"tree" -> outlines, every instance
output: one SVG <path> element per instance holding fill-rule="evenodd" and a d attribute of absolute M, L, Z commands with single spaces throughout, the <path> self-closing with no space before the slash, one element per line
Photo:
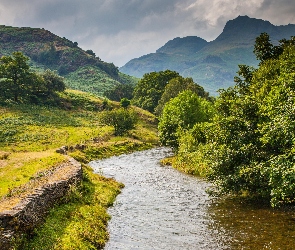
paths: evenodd
<path fill-rule="evenodd" d="M 31 87 L 30 96 L 31 102 L 35 103 L 39 103 L 51 98 L 55 96 L 57 91 L 58 92 L 62 92 L 65 90 L 65 86 L 64 79 L 58 75 L 53 71 L 49 70 L 45 70 L 42 74 L 35 74 L 35 81 L 31 81 Z"/>
<path fill-rule="evenodd" d="M 92 51 L 94 50 L 86 50 L 86 53 L 95 57 L 97 55 Z"/>
<path fill-rule="evenodd" d="M 162 114 L 159 119 L 159 123 L 158 127 L 160 140 L 163 145 L 170 146 L 176 150 L 177 150 L 179 145 L 178 140 L 183 130 L 188 130 L 192 128 L 196 123 L 207 122 L 212 118 L 213 114 L 213 108 L 211 103 L 189 90 L 185 90 L 187 91 L 182 92 L 176 97 L 170 100 L 165 106 Z"/>
<path fill-rule="evenodd" d="M 130 102 L 131 103 L 129 99 L 125 98 L 122 98 L 120 102 L 121 107 L 125 108 L 126 109 L 130 106 Z"/>
<path fill-rule="evenodd" d="M 210 171 L 209 180 L 213 181 L 222 193 L 245 194 L 266 198 L 270 200 L 272 207 L 295 202 L 295 184 L 294 155 L 295 149 L 294 145 L 295 137 L 295 102 L 294 98 L 295 92 L 294 78 L 295 74 L 295 45 L 292 37 L 290 41 L 285 40 L 281 47 L 283 51 L 278 55 L 270 51 L 274 51 L 272 46 L 265 42 L 264 51 L 261 46 L 261 62 L 258 69 L 253 71 L 246 67 L 242 74 L 245 84 L 238 84 L 234 87 L 221 91 L 220 96 L 216 102 L 217 113 L 214 123 L 214 130 L 210 148 Z M 262 42 L 258 39 L 258 43 Z"/>
<path fill-rule="evenodd" d="M 199 85 L 195 83 L 194 83 L 192 78 L 184 78 L 180 76 L 170 80 L 168 84 L 165 86 L 164 91 L 160 99 L 156 108 L 155 109 L 155 114 L 159 116 L 161 115 L 163 109 L 165 104 L 171 99 L 175 97 L 180 93 L 186 90 L 190 90 L 198 95 L 198 96 L 203 97 L 210 100 L 208 92 L 205 92 L 203 88 Z"/>
<path fill-rule="evenodd" d="M 12 56 L 2 56 L 0 59 L 0 74 L 1 82 L 0 89 L 3 97 L 14 100 L 16 103 L 21 99 L 19 98 L 24 98 L 28 95 L 30 82 L 32 79 L 32 74 L 29 67 L 28 62 L 29 58 L 25 56 L 20 52 L 13 52 Z"/>
<path fill-rule="evenodd" d="M 254 53 L 256 56 L 256 58 L 262 62 L 269 59 L 274 58 L 274 50 L 275 46 L 270 42 L 270 38 L 268 34 L 267 33 L 262 33 L 258 38 L 257 36 L 256 41 L 254 47 Z"/>
<path fill-rule="evenodd" d="M 134 86 L 131 84 L 117 84 L 113 89 L 105 91 L 104 93 L 104 97 L 105 96 L 111 100 L 115 101 L 119 101 L 123 98 L 126 98 L 130 100 L 134 97 L 133 96 Z"/>
<path fill-rule="evenodd" d="M 290 46 L 295 45 L 295 37 L 291 37 L 291 39 L 287 40 L 288 39 L 283 39 L 279 41 L 279 45 L 274 45 L 270 42 L 270 38 L 268 34 L 266 33 L 261 33 L 261 35 L 257 37 L 255 42 L 254 49 L 254 55 L 255 53 L 257 59 L 261 61 L 261 63 L 262 63 L 267 60 L 272 59 L 278 59 L 281 54 L 283 53 L 284 49 Z"/>
<path fill-rule="evenodd" d="M 32 72 L 28 64 L 29 58 L 25 56 L 20 52 L 15 52 L 10 56 L 3 56 L 0 60 L 0 89 L 1 91 L 0 96 L 4 99 L 9 99 L 17 102 L 21 101 L 26 102 L 30 101 L 34 103 L 38 103 L 41 101 L 40 97 L 44 100 L 49 98 L 53 96 L 56 92 L 60 92 L 65 90 L 65 86 L 63 78 L 59 76 L 54 72 L 47 70 L 43 73 L 39 74 Z"/>
<path fill-rule="evenodd" d="M 128 131 L 134 128 L 136 124 L 138 119 L 136 113 L 131 110 L 123 109 L 125 108 L 121 108 L 119 109 L 110 111 L 106 111 L 102 113 L 101 118 L 102 123 L 107 124 L 105 125 L 113 126 L 115 130 L 115 135 L 122 135 Z"/>
<path fill-rule="evenodd" d="M 166 71 L 154 72 L 149 73 L 144 75 L 142 79 L 138 83 L 135 87 L 133 94 L 134 96 L 132 101 L 134 105 L 138 106 L 151 112 L 155 112 L 154 111 L 164 91 L 165 87 L 169 82 L 172 79 L 180 76 L 178 72 L 167 70 Z"/>
<path fill-rule="evenodd" d="M 64 91 L 66 87 L 65 88 L 64 78 L 60 76 L 53 71 L 49 70 L 45 70 L 45 72 L 41 75 L 43 78 L 44 79 L 44 83 L 47 94 L 48 95 L 52 94 L 54 92 L 62 92 Z"/>

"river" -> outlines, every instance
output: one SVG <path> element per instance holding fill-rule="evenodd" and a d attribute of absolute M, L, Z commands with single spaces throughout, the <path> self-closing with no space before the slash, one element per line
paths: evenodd
<path fill-rule="evenodd" d="M 150 150 L 114 157 L 89 163 L 94 171 L 107 177 L 111 177 L 125 184 L 125 187 L 117 198 L 115 204 L 108 211 L 112 218 L 109 222 L 108 228 L 110 235 L 110 239 L 104 249 L 113 250 L 117 249 L 124 250 L 140 249 L 144 250 L 155 249 L 160 250 L 197 249 L 252 249 L 295 249 L 295 213 L 294 209 L 284 210 L 274 210 L 263 204 L 249 204 L 228 199 L 219 199 L 208 196 L 205 190 L 211 186 L 203 179 L 184 174 L 168 166 L 161 166 L 159 160 L 173 153 L 167 148 L 157 148 Z"/>

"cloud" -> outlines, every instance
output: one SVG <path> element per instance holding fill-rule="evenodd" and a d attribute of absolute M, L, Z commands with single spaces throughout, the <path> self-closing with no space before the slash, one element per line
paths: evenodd
<path fill-rule="evenodd" d="M 294 0 L 216 0 L 128 0 L 121 1 L 113 0 L 36 0 L 1 0 L 0 7 L 0 23 L 5 25 L 38 27 L 47 29 L 58 35 L 79 43 L 82 48 L 91 49 L 103 60 L 114 63 L 120 67 L 129 60 L 154 51 L 171 39 L 191 35 L 199 36 L 207 40 L 213 40 L 220 34 L 227 21 L 235 18 L 239 15 L 246 15 L 267 20 L 278 25 L 282 24 L 295 23 L 295 5 Z"/>
<path fill-rule="evenodd" d="M 262 19 L 268 20 L 272 23 L 276 25 L 280 25 L 295 24 L 295 4 L 294 0 L 279 0 L 281 1 L 273 0 L 264 0 L 262 5 L 261 6 L 257 11 L 255 14 L 256 16 L 261 18 Z"/>

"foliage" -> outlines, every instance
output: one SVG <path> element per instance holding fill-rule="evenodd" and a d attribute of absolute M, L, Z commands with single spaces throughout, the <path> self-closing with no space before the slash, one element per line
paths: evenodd
<path fill-rule="evenodd" d="M 188 171 L 194 173 L 195 169 L 200 170 L 197 166 L 201 164 L 206 168 L 205 174 L 219 189 L 219 193 L 243 194 L 261 197 L 269 199 L 273 207 L 295 202 L 294 155 L 295 128 L 294 103 L 295 86 L 294 82 L 295 70 L 295 54 L 294 37 L 289 40 L 284 40 L 280 47 L 282 51 L 279 55 L 269 51 L 275 47 L 267 43 L 267 35 L 263 34 L 260 38 L 256 40 L 255 48 L 261 50 L 256 56 L 262 59 L 257 70 L 245 65 L 240 66 L 239 76 L 235 79 L 237 83 L 235 87 L 220 91 L 220 95 L 215 103 L 216 113 L 211 126 L 198 126 L 180 136 L 179 154 L 175 164 L 181 167 L 184 163 L 188 163 Z"/>
<path fill-rule="evenodd" d="M 261 61 L 257 70 L 250 66 L 240 65 L 238 72 L 239 76 L 235 78 L 236 86 L 220 91 L 220 95 L 214 104 L 216 110 L 214 118 L 208 123 L 204 122 L 198 123 L 181 130 L 182 125 L 178 125 L 178 120 L 173 117 L 181 106 L 179 102 L 175 102 L 173 108 L 169 107 L 175 98 L 169 101 L 165 106 L 162 117 L 167 116 L 165 124 L 160 118 L 159 128 L 161 140 L 171 145 L 171 141 L 162 140 L 167 138 L 171 140 L 171 135 L 173 135 L 172 141 L 178 148 L 177 154 L 172 162 L 173 166 L 188 173 L 205 176 L 218 188 L 218 193 L 225 194 L 245 195 L 268 199 L 273 207 L 295 203 L 295 172 L 294 168 L 295 116 L 294 102 L 295 88 L 295 47 L 294 36 L 289 40 L 284 39 L 276 46 L 272 45 L 267 34 L 263 34 L 256 39 L 255 50 L 256 55 Z M 165 127 L 166 134 L 161 133 L 162 127 Z M 189 119 L 191 112 L 183 119 Z"/>
<path fill-rule="evenodd" d="M 44 29 L 32 28 L 19 28 L 0 25 L 0 31 L 2 35 L 0 38 L 1 47 L 0 48 L 0 55 L 8 56 L 17 50 L 30 58 L 29 65 L 40 73 L 47 69 L 57 72 L 64 77 L 68 88 L 86 91 L 102 96 L 105 91 L 119 84 L 134 84 L 138 81 L 133 77 L 121 73 L 114 64 L 102 61 L 92 50 L 85 51 L 78 47 L 77 43 L 58 36 Z M 37 103 L 41 101 L 41 98 L 34 96 L 33 101 Z"/>
<path fill-rule="evenodd" d="M 262 64 L 265 60 L 273 59 L 277 59 L 280 54 L 282 54 L 283 50 L 282 46 L 275 46 L 270 42 L 270 38 L 268 34 L 267 33 L 262 33 L 258 38 L 257 36 L 256 40 L 254 48 L 254 54 L 255 54 L 257 59 L 261 61 Z"/>
<path fill-rule="evenodd" d="M 107 214 L 106 208 L 112 205 L 117 194 L 119 194 L 123 184 L 117 182 L 112 179 L 108 179 L 93 173 L 89 167 L 83 166 L 84 175 L 82 184 L 72 189 L 70 194 L 65 199 L 66 203 L 52 209 L 45 223 L 35 231 L 33 239 L 24 243 L 21 247 L 21 249 L 94 249 L 102 249 L 109 237 L 106 230 L 107 222 L 111 217 Z"/>
<path fill-rule="evenodd" d="M 120 102 L 120 106 L 123 108 L 125 108 L 125 109 L 129 107 L 131 102 L 130 101 L 130 100 L 126 98 L 122 98 Z"/>
<path fill-rule="evenodd" d="M 205 92 L 203 88 L 199 85 L 195 83 L 194 83 L 192 78 L 184 78 L 180 76 L 170 80 L 168 84 L 166 85 L 163 93 L 160 100 L 159 101 L 157 106 L 155 109 L 155 114 L 159 116 L 161 115 L 163 109 L 165 104 L 172 98 L 176 97 L 179 93 L 184 91 L 185 90 L 190 90 L 195 93 L 199 96 L 210 100 L 208 92 Z"/>
<path fill-rule="evenodd" d="M 186 173 L 190 174 L 204 177 L 208 175 L 210 170 L 209 166 L 211 157 L 210 142 L 214 136 L 212 132 L 213 123 L 203 122 L 201 123 L 196 123 L 192 129 L 184 131 L 180 136 L 179 141 L 179 148 L 174 158 L 172 165 L 176 168 Z"/>
<path fill-rule="evenodd" d="M 40 74 L 32 72 L 30 67 L 28 63 L 29 58 L 25 56 L 20 52 L 15 52 L 10 56 L 4 56 L 0 58 L 0 83 L 1 81 L 0 90 L 1 90 L 0 99 L 5 100 L 11 100 L 15 102 L 32 102 L 36 103 L 45 101 L 45 100 L 55 96 L 55 92 L 61 92 L 65 90 L 65 85 L 63 79 L 54 72 L 47 70 L 44 73 Z"/>
<path fill-rule="evenodd" d="M 52 98 L 53 100 L 54 101 L 50 103 L 58 102 L 59 96 L 55 93 L 57 92 L 61 92 L 65 91 L 66 87 L 65 86 L 64 79 L 52 71 L 47 69 L 46 71 L 41 74 L 37 75 L 36 73 L 36 77 L 38 79 L 35 87 L 32 91 L 30 95 L 30 102 L 38 104 L 39 103 L 49 103 Z"/>
<path fill-rule="evenodd" d="M 253 42 L 258 35 L 262 32 L 267 32 L 270 36 L 272 41 L 276 46 L 280 39 L 294 35 L 294 24 L 276 26 L 267 21 L 244 16 L 240 16 L 227 22 L 221 34 L 213 41 L 207 42 L 197 36 L 191 37 L 175 38 L 169 41 L 162 47 L 157 50 L 156 53 L 151 53 L 132 60 L 119 69 L 124 73 L 139 77 L 143 77 L 144 73 L 169 69 L 178 72 L 182 75 L 191 77 L 207 91 L 214 96 L 218 96 L 217 90 L 221 88 L 225 89 L 234 85 L 233 78 L 238 70 L 238 65 L 244 64 L 250 66 L 257 67 L 258 63 L 253 52 Z"/>
<path fill-rule="evenodd" d="M 92 51 L 94 50 L 86 50 L 86 53 L 95 57 L 97 55 Z"/>
<path fill-rule="evenodd" d="M 133 98 L 134 85 L 132 84 L 118 84 L 111 89 L 104 92 L 104 96 L 105 96 L 111 100 L 115 101 L 119 101 L 123 98 L 126 98 L 130 100 Z"/>
<path fill-rule="evenodd" d="M 174 71 L 166 70 L 167 71 L 153 72 L 144 75 L 143 77 L 138 83 L 135 87 L 134 92 L 133 104 L 137 106 L 147 110 L 153 113 L 164 91 L 165 87 L 171 79 L 175 78 L 176 77 L 180 77 L 178 73 Z"/>
<path fill-rule="evenodd" d="M 28 63 L 29 58 L 25 57 L 21 52 L 15 52 L 10 56 L 4 56 L 0 58 L 0 76 L 1 80 L 0 83 L 1 97 L 13 100 L 13 101 L 18 102 L 20 98 L 25 98 L 28 94 L 33 86 L 31 84 L 35 82 L 29 66 Z"/>
<path fill-rule="evenodd" d="M 179 145 L 179 137 L 183 130 L 191 129 L 196 123 L 204 122 L 208 121 L 212 118 L 213 114 L 213 108 L 211 103 L 189 90 L 186 90 L 178 95 L 178 96 L 170 100 L 165 106 L 158 125 L 159 135 L 160 141 L 165 145 L 170 146 L 177 150 Z"/>
<path fill-rule="evenodd" d="M 114 86 L 121 85 L 125 84 L 126 81 L 129 87 L 129 84 L 132 85 L 135 83 L 123 74 L 119 74 L 119 76 L 115 78 L 111 78 L 106 72 L 99 68 L 94 66 L 84 66 L 79 68 L 75 71 L 64 75 L 65 80 L 67 87 L 72 89 L 79 90 L 92 93 L 98 96 L 104 96 L 106 91 L 114 88 Z M 131 83 L 128 84 L 129 79 Z M 112 98 L 108 98 L 112 100 Z"/>
<path fill-rule="evenodd" d="M 115 131 L 115 135 L 122 135 L 128 131 L 134 128 L 138 118 L 136 114 L 131 110 L 129 110 L 122 108 L 114 110 L 104 112 L 101 117 L 101 120 L 104 124 L 109 125 L 114 127 Z"/>

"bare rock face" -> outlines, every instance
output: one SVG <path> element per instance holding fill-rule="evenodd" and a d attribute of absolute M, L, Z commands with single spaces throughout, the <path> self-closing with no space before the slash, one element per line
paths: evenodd
<path fill-rule="evenodd" d="M 0 203 L 0 245 L 1 250 L 13 249 L 13 242 L 24 233 L 31 233 L 35 227 L 41 224 L 49 210 L 51 208 L 57 203 L 69 192 L 71 186 L 76 185 L 82 180 L 82 171 L 81 164 L 73 159 L 69 159 L 67 162 L 46 173 L 42 180 L 38 179 L 38 183 L 33 185 L 35 187 L 31 190 L 29 190 L 19 197 L 14 197 L 14 196 L 3 199 Z"/>

